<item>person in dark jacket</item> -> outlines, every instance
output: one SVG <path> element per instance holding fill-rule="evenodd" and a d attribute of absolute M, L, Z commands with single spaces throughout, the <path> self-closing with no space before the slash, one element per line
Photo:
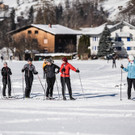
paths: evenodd
<path fill-rule="evenodd" d="M 22 70 L 23 73 L 25 70 L 25 81 L 26 85 L 25 92 L 25 96 L 26 98 L 30 98 L 31 89 L 32 87 L 33 79 L 33 77 L 34 79 L 33 74 L 37 75 L 35 74 L 39 74 L 38 73 L 35 68 L 36 67 L 32 64 L 32 60 L 30 57 L 28 60 L 28 64 L 25 64 Z"/>
<path fill-rule="evenodd" d="M 7 66 L 7 62 L 4 62 L 4 66 L 1 71 L 2 76 L 3 88 L 2 94 L 4 98 L 5 96 L 6 98 L 6 85 L 8 85 L 8 96 L 10 99 L 11 95 L 11 82 L 10 75 L 12 75 L 11 69 Z"/>
<path fill-rule="evenodd" d="M 50 59 L 47 59 L 47 64 L 44 68 L 44 70 L 46 74 L 47 88 L 46 95 L 46 99 L 53 99 L 53 88 L 55 83 L 56 77 L 56 75 L 54 75 L 59 73 L 59 69 L 61 69 L 56 65 L 52 63 L 54 62 Z"/>
<path fill-rule="evenodd" d="M 115 67 L 116 69 L 116 57 L 113 57 L 112 60 L 112 68 L 114 68 Z"/>
<path fill-rule="evenodd" d="M 65 85 L 66 83 L 69 92 L 70 100 L 75 100 L 72 96 L 72 92 L 70 78 L 70 69 L 78 73 L 81 71 L 78 70 L 70 64 L 68 62 L 66 57 L 64 57 L 62 58 L 63 64 L 62 64 L 60 69 L 61 75 L 61 80 L 62 90 L 63 100 L 66 100 L 65 93 Z"/>

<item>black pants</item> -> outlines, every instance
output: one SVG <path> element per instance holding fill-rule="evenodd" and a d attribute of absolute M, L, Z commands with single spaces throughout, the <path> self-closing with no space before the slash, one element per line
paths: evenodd
<path fill-rule="evenodd" d="M 63 99 L 65 96 L 65 88 L 66 90 L 65 86 L 67 85 L 68 90 L 70 98 L 72 98 L 72 91 L 71 87 L 70 78 L 68 77 L 61 77 L 61 79 L 62 91 Z"/>
<path fill-rule="evenodd" d="M 128 87 L 127 92 L 128 98 L 131 98 L 131 93 L 132 83 L 135 91 L 135 79 L 131 79 L 127 78 Z"/>
<path fill-rule="evenodd" d="M 31 77 L 25 76 L 25 81 L 26 85 L 25 92 L 25 97 L 29 98 L 30 96 L 32 85 L 33 81 L 33 77 Z"/>
<path fill-rule="evenodd" d="M 113 63 L 112 66 L 113 69 L 115 67 L 116 69 L 116 63 Z"/>
<path fill-rule="evenodd" d="M 47 82 L 47 86 L 46 97 L 50 97 L 48 96 L 52 97 L 53 95 L 53 89 L 56 78 L 55 77 L 49 78 L 47 76 L 46 80 Z"/>
<path fill-rule="evenodd" d="M 43 73 L 43 79 L 46 79 L 46 74 L 44 70 Z"/>
<path fill-rule="evenodd" d="M 6 87 L 8 84 L 8 96 L 11 96 L 11 82 L 10 77 L 9 79 L 5 79 L 1 80 L 3 81 L 3 91 L 2 92 L 3 96 L 6 96 Z"/>

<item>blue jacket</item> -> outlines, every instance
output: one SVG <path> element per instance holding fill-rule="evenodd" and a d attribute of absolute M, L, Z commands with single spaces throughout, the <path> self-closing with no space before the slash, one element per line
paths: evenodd
<path fill-rule="evenodd" d="M 124 71 L 128 72 L 128 76 L 126 76 L 130 79 L 135 79 L 135 61 L 132 63 L 129 62 L 127 66 L 127 68 L 123 68 Z"/>

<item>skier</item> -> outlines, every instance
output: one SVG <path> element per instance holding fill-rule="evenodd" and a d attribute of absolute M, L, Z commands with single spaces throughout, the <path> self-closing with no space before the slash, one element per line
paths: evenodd
<path fill-rule="evenodd" d="M 10 75 L 12 75 L 11 69 L 7 66 L 7 62 L 4 62 L 4 66 L 1 71 L 2 76 L 3 88 L 2 94 L 4 98 L 5 96 L 6 98 L 6 85 L 8 85 L 8 97 L 11 98 L 11 82 Z"/>
<path fill-rule="evenodd" d="M 55 74 L 58 74 L 59 73 L 59 69 L 60 69 L 57 65 L 53 64 L 53 60 L 49 59 L 47 59 L 47 64 L 44 68 L 44 72 L 46 73 L 47 89 L 46 94 L 46 99 L 53 99 L 53 89 L 56 78 Z"/>
<path fill-rule="evenodd" d="M 61 75 L 61 80 L 62 90 L 63 100 L 66 100 L 65 93 L 65 83 L 67 85 L 69 93 L 70 99 L 71 100 L 75 100 L 72 96 L 72 92 L 70 80 L 70 69 L 78 73 L 81 71 L 78 70 L 70 64 L 69 65 L 68 61 L 66 57 L 63 57 L 62 60 L 63 64 L 62 64 L 60 69 Z"/>
<path fill-rule="evenodd" d="M 23 73 L 25 70 L 25 81 L 26 85 L 25 92 L 25 96 L 26 98 L 30 98 L 30 94 L 32 86 L 33 80 L 33 74 L 35 74 L 35 75 L 39 73 L 36 71 L 35 67 L 32 63 L 32 59 L 30 57 L 28 60 L 28 64 L 25 64 L 22 70 Z"/>
<path fill-rule="evenodd" d="M 128 85 L 127 92 L 128 99 L 131 99 L 131 93 L 132 83 L 135 91 L 135 63 L 134 56 L 133 55 L 129 55 L 128 58 L 129 64 L 128 62 L 127 68 L 124 68 L 124 66 L 122 64 L 121 67 L 124 71 L 128 72 L 127 81 Z"/>
<path fill-rule="evenodd" d="M 46 77 L 44 69 L 47 64 L 47 62 L 45 58 L 44 60 L 42 68 L 43 66 L 43 79 L 47 78 Z"/>
<path fill-rule="evenodd" d="M 114 68 L 115 67 L 116 69 L 116 57 L 113 57 L 112 60 L 112 68 Z"/>

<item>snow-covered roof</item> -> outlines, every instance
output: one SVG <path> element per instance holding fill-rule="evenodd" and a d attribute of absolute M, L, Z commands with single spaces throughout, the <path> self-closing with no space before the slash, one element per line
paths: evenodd
<path fill-rule="evenodd" d="M 119 37 L 130 37 L 130 33 L 128 32 L 120 32 L 115 34 Z"/>
<path fill-rule="evenodd" d="M 34 27 L 35 27 L 44 31 L 51 33 L 55 35 L 61 35 L 65 34 L 74 35 L 80 35 L 81 33 L 81 31 L 75 30 L 65 27 L 61 25 L 51 25 L 51 27 L 47 26 L 49 25 L 35 24 L 30 25 Z"/>
<path fill-rule="evenodd" d="M 124 21 L 120 22 L 114 25 L 107 25 L 107 23 L 104 24 L 100 26 L 92 28 L 80 28 L 83 34 L 86 35 L 101 35 L 105 27 L 106 24 L 107 26 L 110 30 L 111 32 L 115 31 L 115 30 L 120 28 L 122 26 L 128 26 L 133 29 L 135 29 L 135 26 L 132 25 Z M 123 32 L 124 36 L 126 36 L 128 35 L 125 35 Z"/>
<path fill-rule="evenodd" d="M 31 25 L 20 28 L 13 31 L 11 31 L 7 34 L 13 34 L 29 28 L 31 27 L 35 27 L 36 28 L 52 34 L 55 35 L 81 35 L 82 33 L 82 32 L 78 30 L 74 30 L 64 26 L 60 25 L 56 24 L 58 25 L 51 25 L 51 28 L 49 25 L 39 24 L 31 24 Z"/>
<path fill-rule="evenodd" d="M 103 31 L 105 27 L 105 25 L 108 23 L 106 23 L 102 25 L 94 28 L 81 28 L 82 31 L 84 35 L 100 35 Z M 109 29 L 113 27 L 113 25 L 107 25 L 107 26 Z"/>

